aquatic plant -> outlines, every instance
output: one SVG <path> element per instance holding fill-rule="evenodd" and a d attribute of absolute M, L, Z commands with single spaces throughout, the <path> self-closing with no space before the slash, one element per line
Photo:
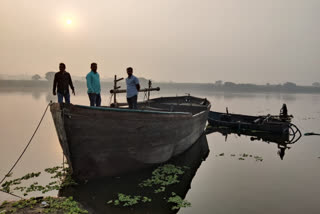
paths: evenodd
<path fill-rule="evenodd" d="M 248 157 L 249 155 L 245 153 L 241 155 L 240 153 L 240 156 L 244 157 Z"/>
<path fill-rule="evenodd" d="M 241 154 L 240 152 L 238 160 L 246 160 L 244 159 L 251 157 L 249 158 L 253 158 L 257 161 L 258 161 L 262 162 L 263 160 L 264 159 L 260 156 L 254 156 L 251 154 L 247 154 L 245 153 Z M 235 157 L 237 155 L 233 154 L 230 154 L 231 157 Z M 224 156 L 224 153 L 222 153 L 220 154 L 219 155 L 220 156 Z M 218 157 L 218 156 L 217 154 L 216 156 Z"/>
<path fill-rule="evenodd" d="M 178 179 L 179 175 L 185 174 L 182 168 L 183 167 L 176 166 L 171 164 L 167 164 L 162 166 L 161 166 L 156 169 L 152 172 L 152 177 L 143 181 L 138 185 L 141 187 L 152 187 L 156 186 L 159 188 L 155 189 L 155 193 L 165 192 L 166 186 L 181 182 Z"/>
<path fill-rule="evenodd" d="M 66 198 L 60 198 L 48 197 L 44 198 L 40 197 L 42 198 L 33 198 L 21 200 L 15 202 L 9 203 L 7 202 L 2 204 L 0 208 L 6 208 L 0 213 L 13 213 L 17 212 L 21 210 L 24 213 L 28 213 L 32 210 L 37 211 L 37 213 L 61 213 L 61 212 L 69 214 L 85 214 L 89 212 L 87 210 L 81 209 L 76 201 L 74 201 L 72 197 Z M 44 208 L 42 205 L 43 201 L 46 205 Z"/>
<path fill-rule="evenodd" d="M 77 202 L 73 200 L 73 197 L 63 198 L 64 199 L 58 198 L 48 197 L 44 199 L 49 205 L 49 207 L 45 209 L 44 213 L 50 213 L 55 212 L 61 210 L 65 213 L 68 214 L 85 214 L 89 212 L 79 207 Z"/>
<path fill-rule="evenodd" d="M 178 176 L 185 173 L 183 169 L 189 169 L 189 167 L 181 167 L 170 164 L 166 164 L 153 170 L 151 178 L 142 181 L 139 185 L 141 187 L 155 187 L 154 194 L 159 194 L 157 193 L 165 192 L 167 186 L 181 182 L 180 181 Z M 136 196 L 126 195 L 122 193 L 118 193 L 117 199 L 107 201 L 107 204 L 112 204 L 116 206 L 120 205 L 125 206 L 132 206 L 141 202 L 145 203 L 153 201 L 151 198 L 144 196 Z M 179 209 L 180 207 L 184 207 L 191 206 L 190 202 L 185 201 L 179 196 L 175 193 L 172 193 L 172 197 L 168 198 L 168 202 L 177 204 L 171 209 Z"/>
<path fill-rule="evenodd" d="M 13 173 L 11 172 L 7 174 L 6 173 L 5 177 L 11 177 Z"/>
<path fill-rule="evenodd" d="M 171 194 L 172 196 L 168 198 L 167 202 L 169 203 L 173 203 L 175 204 L 172 208 L 172 210 L 174 210 L 187 207 L 191 207 L 191 203 L 186 200 L 182 199 L 180 196 L 173 192 Z"/>
<path fill-rule="evenodd" d="M 259 156 L 254 156 L 255 160 L 258 161 L 263 161 L 263 158 Z"/>
<path fill-rule="evenodd" d="M 5 200 L 5 202 L 4 200 L 0 206 L 0 208 L 2 208 L 9 203 L 9 202 Z"/>
<path fill-rule="evenodd" d="M 21 181 L 32 179 L 40 176 L 42 172 L 35 172 L 29 173 L 19 178 L 7 181 L 1 185 L 1 190 L 8 193 L 12 193 L 12 192 L 11 188 L 15 188 L 12 190 L 16 190 L 22 192 L 24 196 L 26 196 L 31 192 L 37 192 L 46 193 L 50 191 L 56 190 L 60 190 L 62 188 L 67 186 L 76 185 L 76 183 L 71 177 L 70 171 L 69 168 L 64 168 L 60 166 L 56 166 L 54 167 L 45 169 L 44 171 L 50 174 L 52 174 L 51 179 L 55 179 L 55 180 L 44 186 L 38 184 L 38 182 L 34 182 L 28 186 L 18 186 L 23 182 Z"/>
<path fill-rule="evenodd" d="M 118 197 L 117 199 L 108 201 L 107 204 L 113 204 L 117 206 L 119 205 L 126 206 L 132 206 L 139 203 L 140 201 L 144 203 L 153 201 L 149 198 L 145 196 L 136 196 L 126 195 L 122 193 L 118 193 Z"/>
<path fill-rule="evenodd" d="M 10 193 L 12 192 L 11 189 L 12 186 L 22 184 L 20 183 L 24 180 L 28 180 L 32 178 L 39 177 L 41 173 L 42 172 L 36 172 L 38 173 L 31 172 L 33 173 L 29 173 L 19 178 L 11 180 L 5 182 L 0 186 L 2 187 L 1 190 L 5 192 Z M 24 188 L 20 188 L 20 190 L 22 189 Z"/>

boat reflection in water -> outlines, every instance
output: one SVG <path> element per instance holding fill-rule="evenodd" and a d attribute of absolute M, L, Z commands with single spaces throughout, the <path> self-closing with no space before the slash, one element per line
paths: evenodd
<path fill-rule="evenodd" d="M 243 135 L 247 136 L 251 136 L 250 139 L 252 141 L 262 141 L 268 143 L 273 143 L 277 144 L 278 150 L 278 154 L 283 161 L 285 154 L 286 150 L 291 148 L 290 144 L 291 145 L 297 142 L 301 137 L 301 133 L 299 129 L 295 126 L 291 125 L 292 126 L 287 134 L 273 134 L 268 132 L 258 131 L 256 130 L 234 129 L 226 127 L 218 126 L 208 126 L 206 129 L 206 134 L 215 133 L 213 132 L 218 132 L 225 136 L 225 141 L 226 141 L 229 134 L 236 134 L 239 136 Z"/>
<path fill-rule="evenodd" d="M 152 168 L 129 174 L 118 177 L 107 177 L 96 180 L 90 181 L 88 183 L 65 188 L 59 192 L 59 196 L 73 196 L 74 199 L 83 205 L 83 207 L 89 211 L 89 213 L 109 213 L 116 214 L 131 213 L 138 214 L 147 213 L 154 214 L 177 213 L 178 209 L 172 211 L 173 203 L 168 203 L 166 199 L 170 197 L 173 192 L 180 196 L 183 200 L 190 188 L 192 180 L 201 164 L 209 154 L 209 150 L 206 136 L 204 133 L 187 151 L 173 158 L 165 163 Z M 153 192 L 158 188 L 148 187 L 140 187 L 139 184 L 152 176 L 152 172 L 158 167 L 165 164 L 170 164 L 184 168 L 184 174 L 179 175 L 179 183 L 166 186 L 165 192 L 155 193 Z M 146 196 L 152 199 L 152 201 L 147 203 L 140 203 L 130 207 L 118 206 L 107 204 L 108 200 L 117 199 L 118 193 L 134 196 Z"/>

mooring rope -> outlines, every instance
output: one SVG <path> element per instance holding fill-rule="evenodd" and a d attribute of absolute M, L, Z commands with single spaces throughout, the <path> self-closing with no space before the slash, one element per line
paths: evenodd
<path fill-rule="evenodd" d="M 0 186 L 2 184 L 4 180 L 5 180 L 15 167 L 22 157 L 32 141 L 42 122 L 44 117 L 46 114 L 47 110 L 51 103 L 50 101 L 46 107 L 44 112 L 35 130 L 28 143 L 19 157 L 8 172 L 0 182 Z M 2 192 L 18 197 L 22 199 L 23 198 L 14 194 L 10 193 L 0 190 Z"/>
<path fill-rule="evenodd" d="M 22 197 L 9 192 L 6 192 L 2 190 L 0 190 L 2 192 L 13 196 L 18 198 L 23 199 Z"/>

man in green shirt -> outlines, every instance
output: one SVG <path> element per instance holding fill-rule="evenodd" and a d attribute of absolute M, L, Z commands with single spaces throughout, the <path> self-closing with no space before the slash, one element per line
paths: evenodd
<path fill-rule="evenodd" d="M 101 93 L 100 80 L 99 75 L 97 71 L 97 63 L 92 63 L 91 66 L 91 71 L 87 74 L 86 78 L 87 82 L 87 86 L 88 90 L 87 92 L 89 97 L 90 102 L 90 106 L 100 106 L 101 104 L 101 98 L 100 91 Z"/>

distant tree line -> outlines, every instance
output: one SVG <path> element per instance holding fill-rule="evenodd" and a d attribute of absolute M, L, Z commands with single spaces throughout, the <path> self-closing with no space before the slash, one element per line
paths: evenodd
<path fill-rule="evenodd" d="M 53 81 L 54 77 L 56 72 L 51 71 L 46 73 L 44 78 L 49 81 Z M 38 74 L 36 74 L 32 76 L 31 79 L 34 80 L 40 80 L 41 78 L 42 77 Z"/>
<path fill-rule="evenodd" d="M 296 84 L 297 83 L 291 82 L 286 82 L 283 84 L 274 84 L 266 83 L 266 85 L 260 85 L 248 83 L 247 84 L 241 83 L 239 84 L 231 82 L 223 82 L 222 80 L 218 80 L 214 84 L 213 83 L 214 87 L 229 87 L 246 86 L 253 87 L 264 86 L 271 87 L 278 86 L 282 86 L 288 88 L 301 87 Z M 320 83 L 319 82 L 315 82 L 311 84 L 313 85 L 311 86 L 316 87 L 320 87 Z"/>
<path fill-rule="evenodd" d="M 247 84 L 241 83 L 239 84 L 231 82 L 224 82 L 220 80 L 217 80 L 212 86 L 213 90 L 224 91 L 233 91 L 238 92 L 236 91 L 247 92 L 299 92 L 320 92 L 320 84 L 319 82 L 315 82 L 310 86 L 300 86 L 293 82 L 286 82 L 283 84 L 272 84 L 268 83 L 264 85 L 260 85 L 248 83 Z"/>
<path fill-rule="evenodd" d="M 41 79 L 41 76 L 37 74 L 34 75 L 30 78 L 33 80 L 37 80 Z"/>
<path fill-rule="evenodd" d="M 250 83 L 236 83 L 228 81 L 224 82 L 222 80 L 218 80 L 212 83 L 191 83 L 159 82 L 153 82 L 153 87 L 159 87 L 163 90 L 176 90 L 187 93 L 191 92 L 195 90 L 225 92 L 264 92 L 279 93 L 283 92 L 294 93 L 320 93 L 320 82 L 314 82 L 309 86 L 300 86 L 293 82 L 286 82 L 282 84 L 273 84 L 267 83 L 263 85 L 259 85 Z M 33 75 L 31 78 L 33 81 L 27 80 L 7 80 L 2 76 L 0 87 L 19 87 L 23 86 L 28 87 L 51 87 L 54 76 L 56 72 L 52 71 L 49 71 L 42 77 L 38 74 Z M 85 77 L 76 77 L 77 81 L 73 79 L 75 85 L 80 88 L 86 88 L 86 82 Z M 109 78 L 107 79 L 101 79 L 105 87 L 111 88 L 113 84 L 113 78 Z M 148 82 L 149 80 L 143 77 L 139 77 L 140 83 L 142 87 L 148 87 Z M 123 88 L 125 88 L 125 81 L 122 81 L 118 84 Z M 47 80 L 45 81 L 39 81 L 40 80 Z M 36 85 L 34 81 L 37 81 Z"/>

